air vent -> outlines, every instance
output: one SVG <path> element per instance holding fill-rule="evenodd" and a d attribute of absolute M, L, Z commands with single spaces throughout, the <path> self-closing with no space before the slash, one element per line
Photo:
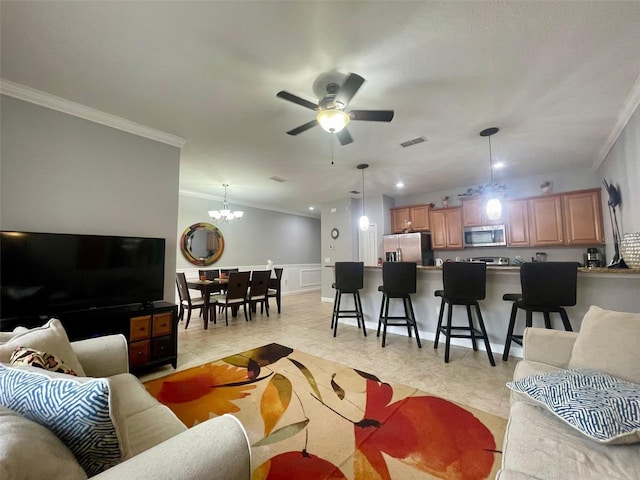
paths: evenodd
<path fill-rule="evenodd" d="M 359 195 L 360 193 L 360 192 L 353 190 L 349 192 L 350 194 L 355 195 Z"/>
<path fill-rule="evenodd" d="M 423 135 L 422 137 L 418 137 L 401 143 L 400 145 L 404 148 L 405 148 L 421 143 L 426 141 L 426 139 Z"/>
<path fill-rule="evenodd" d="M 270 177 L 271 180 L 281 183 L 286 182 L 287 180 L 280 177 L 274 176 Z"/>

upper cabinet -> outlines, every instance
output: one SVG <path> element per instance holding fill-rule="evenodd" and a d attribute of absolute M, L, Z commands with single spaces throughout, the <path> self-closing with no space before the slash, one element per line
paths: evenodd
<path fill-rule="evenodd" d="M 461 207 L 451 207 L 445 208 L 434 209 L 430 211 L 431 239 L 433 249 L 463 249 L 462 224 L 462 211 Z"/>
<path fill-rule="evenodd" d="M 428 204 L 415 204 L 417 205 L 412 205 L 394 208 L 390 209 L 391 217 L 391 233 L 400 233 L 408 227 L 408 223 L 411 222 L 411 229 L 414 231 L 425 231 L 429 230 L 429 212 L 430 208 Z"/>
<path fill-rule="evenodd" d="M 522 199 L 520 200 L 511 200 L 506 203 L 504 216 L 506 216 L 507 234 L 507 242 L 508 246 L 530 246 L 528 204 L 528 200 Z"/>
<path fill-rule="evenodd" d="M 567 193 L 562 195 L 565 218 L 565 243 L 568 245 L 589 245 L 604 244 L 604 239 L 602 213 L 601 206 L 601 189 L 594 189 Z"/>
<path fill-rule="evenodd" d="M 513 247 L 518 246 L 559 246 L 600 245 L 604 243 L 603 227 L 602 220 L 600 189 L 585 190 L 508 201 L 506 214 L 508 245 Z"/>
<path fill-rule="evenodd" d="M 462 199 L 462 221 L 464 227 L 479 226 L 499 224 L 505 223 L 505 215 L 504 211 L 501 217 L 495 220 L 489 220 L 486 214 L 486 203 L 488 199 L 485 197 L 477 196 L 479 197 L 465 198 Z"/>
<path fill-rule="evenodd" d="M 561 195 L 549 195 L 529 199 L 530 244 L 533 246 L 551 246 L 564 244 L 562 206 Z"/>

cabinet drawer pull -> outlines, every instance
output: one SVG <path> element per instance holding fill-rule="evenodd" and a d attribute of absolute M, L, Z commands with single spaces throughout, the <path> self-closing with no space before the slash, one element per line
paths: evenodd
<path fill-rule="evenodd" d="M 161 323 L 162 328 L 163 327 L 167 326 L 167 325 L 166 321 L 165 323 Z"/>

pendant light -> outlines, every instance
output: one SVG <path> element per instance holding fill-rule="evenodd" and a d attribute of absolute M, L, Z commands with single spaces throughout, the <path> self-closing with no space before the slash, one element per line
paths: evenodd
<path fill-rule="evenodd" d="M 358 169 L 362 170 L 362 215 L 359 220 L 359 229 L 362 231 L 367 231 L 369 228 L 369 220 L 365 212 L 365 189 L 364 174 L 364 170 L 370 166 L 364 163 L 357 165 Z"/>
<path fill-rule="evenodd" d="M 502 214 L 502 206 L 500 200 L 495 194 L 494 188 L 493 169 L 491 145 L 491 136 L 495 134 L 500 130 L 496 127 L 491 127 L 481 131 L 479 135 L 483 137 L 488 137 L 489 141 L 489 155 L 490 165 L 491 187 L 491 193 L 486 205 L 486 215 L 489 220 L 497 220 L 501 218 Z"/>

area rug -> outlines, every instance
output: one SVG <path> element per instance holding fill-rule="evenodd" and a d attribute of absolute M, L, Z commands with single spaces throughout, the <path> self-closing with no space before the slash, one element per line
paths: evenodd
<path fill-rule="evenodd" d="M 176 414 L 189 428 L 214 416 L 230 413 L 236 416 L 246 428 L 252 445 L 253 465 L 253 480 L 300 479 L 310 480 L 323 479 L 379 480 L 392 479 L 428 479 L 469 480 L 494 478 L 501 461 L 500 448 L 506 424 L 505 419 L 451 402 L 403 385 L 387 382 L 370 374 L 274 343 L 145 383 L 147 390 Z"/>

